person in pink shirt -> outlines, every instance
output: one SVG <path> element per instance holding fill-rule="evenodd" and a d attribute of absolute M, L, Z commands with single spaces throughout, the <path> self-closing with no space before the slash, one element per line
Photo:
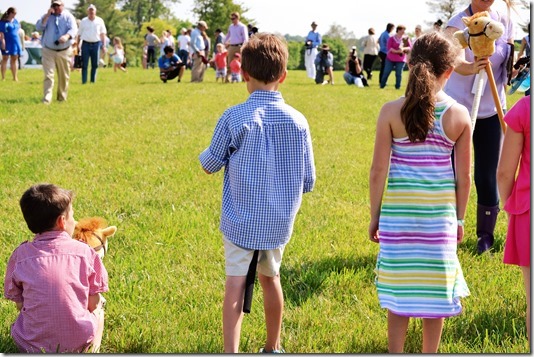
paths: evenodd
<path fill-rule="evenodd" d="M 21 196 L 20 203 L 21 211 L 29 229 L 35 234 L 33 240 L 24 242 L 15 249 L 8 262 L 4 283 L 4 297 L 15 302 L 19 315 L 11 327 L 11 334 L 15 343 L 21 352 L 36 353 L 52 353 L 99 352 L 104 326 L 104 313 L 103 306 L 106 300 L 99 294 L 108 291 L 108 274 L 96 252 L 85 243 L 72 239 L 75 226 L 74 213 L 72 205 L 73 192 L 51 184 L 38 184 L 31 187 Z"/>
<path fill-rule="evenodd" d="M 231 81 L 232 83 L 237 82 L 241 82 L 241 56 L 238 52 L 234 55 L 234 59 L 230 62 L 231 77 Z"/>
<path fill-rule="evenodd" d="M 217 50 L 214 59 L 216 74 L 216 83 L 220 77 L 221 78 L 221 82 L 224 83 L 227 75 L 227 57 L 228 53 L 222 43 L 218 43 L 216 46 Z"/>
<path fill-rule="evenodd" d="M 526 294 L 527 307 L 526 314 L 526 324 L 528 340 L 530 341 L 530 251 L 530 199 L 531 195 L 530 184 L 530 138 L 530 94 L 520 99 L 505 115 L 504 119 L 508 126 L 505 135 L 497 171 L 497 181 L 499 194 L 504 205 L 503 209 L 507 212 L 509 219 L 503 262 L 509 264 L 520 266 L 523 275 Z M 519 170 L 516 178 L 518 166 Z"/>
<path fill-rule="evenodd" d="M 406 60 L 406 56 L 410 51 L 412 45 L 408 37 L 404 36 L 406 28 L 404 25 L 398 25 L 396 29 L 396 34 L 392 36 L 388 39 L 386 61 L 383 74 L 380 80 L 380 88 L 384 88 L 386 86 L 388 78 L 393 69 L 395 69 L 395 89 L 400 89 L 402 78 L 402 74 Z"/>
<path fill-rule="evenodd" d="M 249 39 L 247 26 L 240 22 L 240 14 L 237 12 L 232 12 L 230 16 L 231 22 L 232 22 L 229 26 L 227 34 L 224 43 L 228 51 L 228 64 L 227 71 L 229 77 L 232 70 L 229 65 L 234 58 L 235 53 L 241 53 L 241 48 Z M 225 82 L 229 82 L 229 78 L 227 77 Z"/>

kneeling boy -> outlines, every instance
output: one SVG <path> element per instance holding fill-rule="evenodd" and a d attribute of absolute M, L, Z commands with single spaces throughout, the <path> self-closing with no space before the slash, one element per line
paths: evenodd
<path fill-rule="evenodd" d="M 158 60 L 158 64 L 160 71 L 160 78 L 165 84 L 169 80 L 171 80 L 177 77 L 180 83 L 185 69 L 185 65 L 175 53 L 174 55 L 174 49 L 170 46 L 164 46 L 164 54 Z"/>

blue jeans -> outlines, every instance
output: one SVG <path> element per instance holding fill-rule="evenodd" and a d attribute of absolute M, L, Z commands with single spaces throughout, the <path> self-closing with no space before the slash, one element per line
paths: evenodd
<path fill-rule="evenodd" d="M 396 89 L 400 89 L 402 77 L 403 68 L 405 63 L 403 62 L 393 62 L 386 58 L 386 64 L 385 62 L 384 72 L 380 80 L 380 88 L 384 88 L 386 85 L 389 76 L 393 69 L 394 67 L 395 69 L 395 75 L 396 79 L 395 86 Z"/>
<path fill-rule="evenodd" d="M 82 84 L 85 84 L 87 81 L 87 74 L 89 59 L 91 60 L 91 76 L 90 80 L 93 84 L 96 80 L 96 74 L 98 66 L 99 58 L 99 54 L 101 43 L 100 41 L 93 43 L 88 43 L 84 40 L 82 43 Z"/>

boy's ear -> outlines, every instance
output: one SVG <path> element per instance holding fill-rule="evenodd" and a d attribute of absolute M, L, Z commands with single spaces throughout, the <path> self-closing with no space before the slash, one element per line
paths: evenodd
<path fill-rule="evenodd" d="M 61 230 L 65 230 L 66 222 L 66 216 L 63 214 L 62 214 L 57 218 L 56 223 L 56 228 L 59 228 Z"/>
<path fill-rule="evenodd" d="M 288 71 L 287 73 L 287 69 L 286 69 L 280 78 L 278 82 L 281 83 L 283 83 L 285 81 Z"/>
<path fill-rule="evenodd" d="M 246 82 L 250 81 L 250 77 L 248 73 L 243 70 L 241 70 L 241 73 L 244 81 Z"/>

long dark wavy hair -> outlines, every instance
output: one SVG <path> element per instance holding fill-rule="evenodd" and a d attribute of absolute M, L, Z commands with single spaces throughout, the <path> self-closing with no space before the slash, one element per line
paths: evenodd
<path fill-rule="evenodd" d="M 405 94 L 405 100 L 401 108 L 401 117 L 411 142 L 420 141 L 424 141 L 429 131 L 432 129 L 435 115 L 435 101 L 434 88 L 436 79 L 442 75 L 448 70 L 455 65 L 460 47 L 450 41 L 438 32 L 432 32 L 423 35 L 416 40 L 412 48 L 409 61 L 410 68 L 408 81 Z"/>
<path fill-rule="evenodd" d="M 8 17 L 11 13 L 16 13 L 16 9 L 13 7 L 9 7 L 3 14 L 1 18 L 0 19 L 2 21 L 6 21 Z"/>

